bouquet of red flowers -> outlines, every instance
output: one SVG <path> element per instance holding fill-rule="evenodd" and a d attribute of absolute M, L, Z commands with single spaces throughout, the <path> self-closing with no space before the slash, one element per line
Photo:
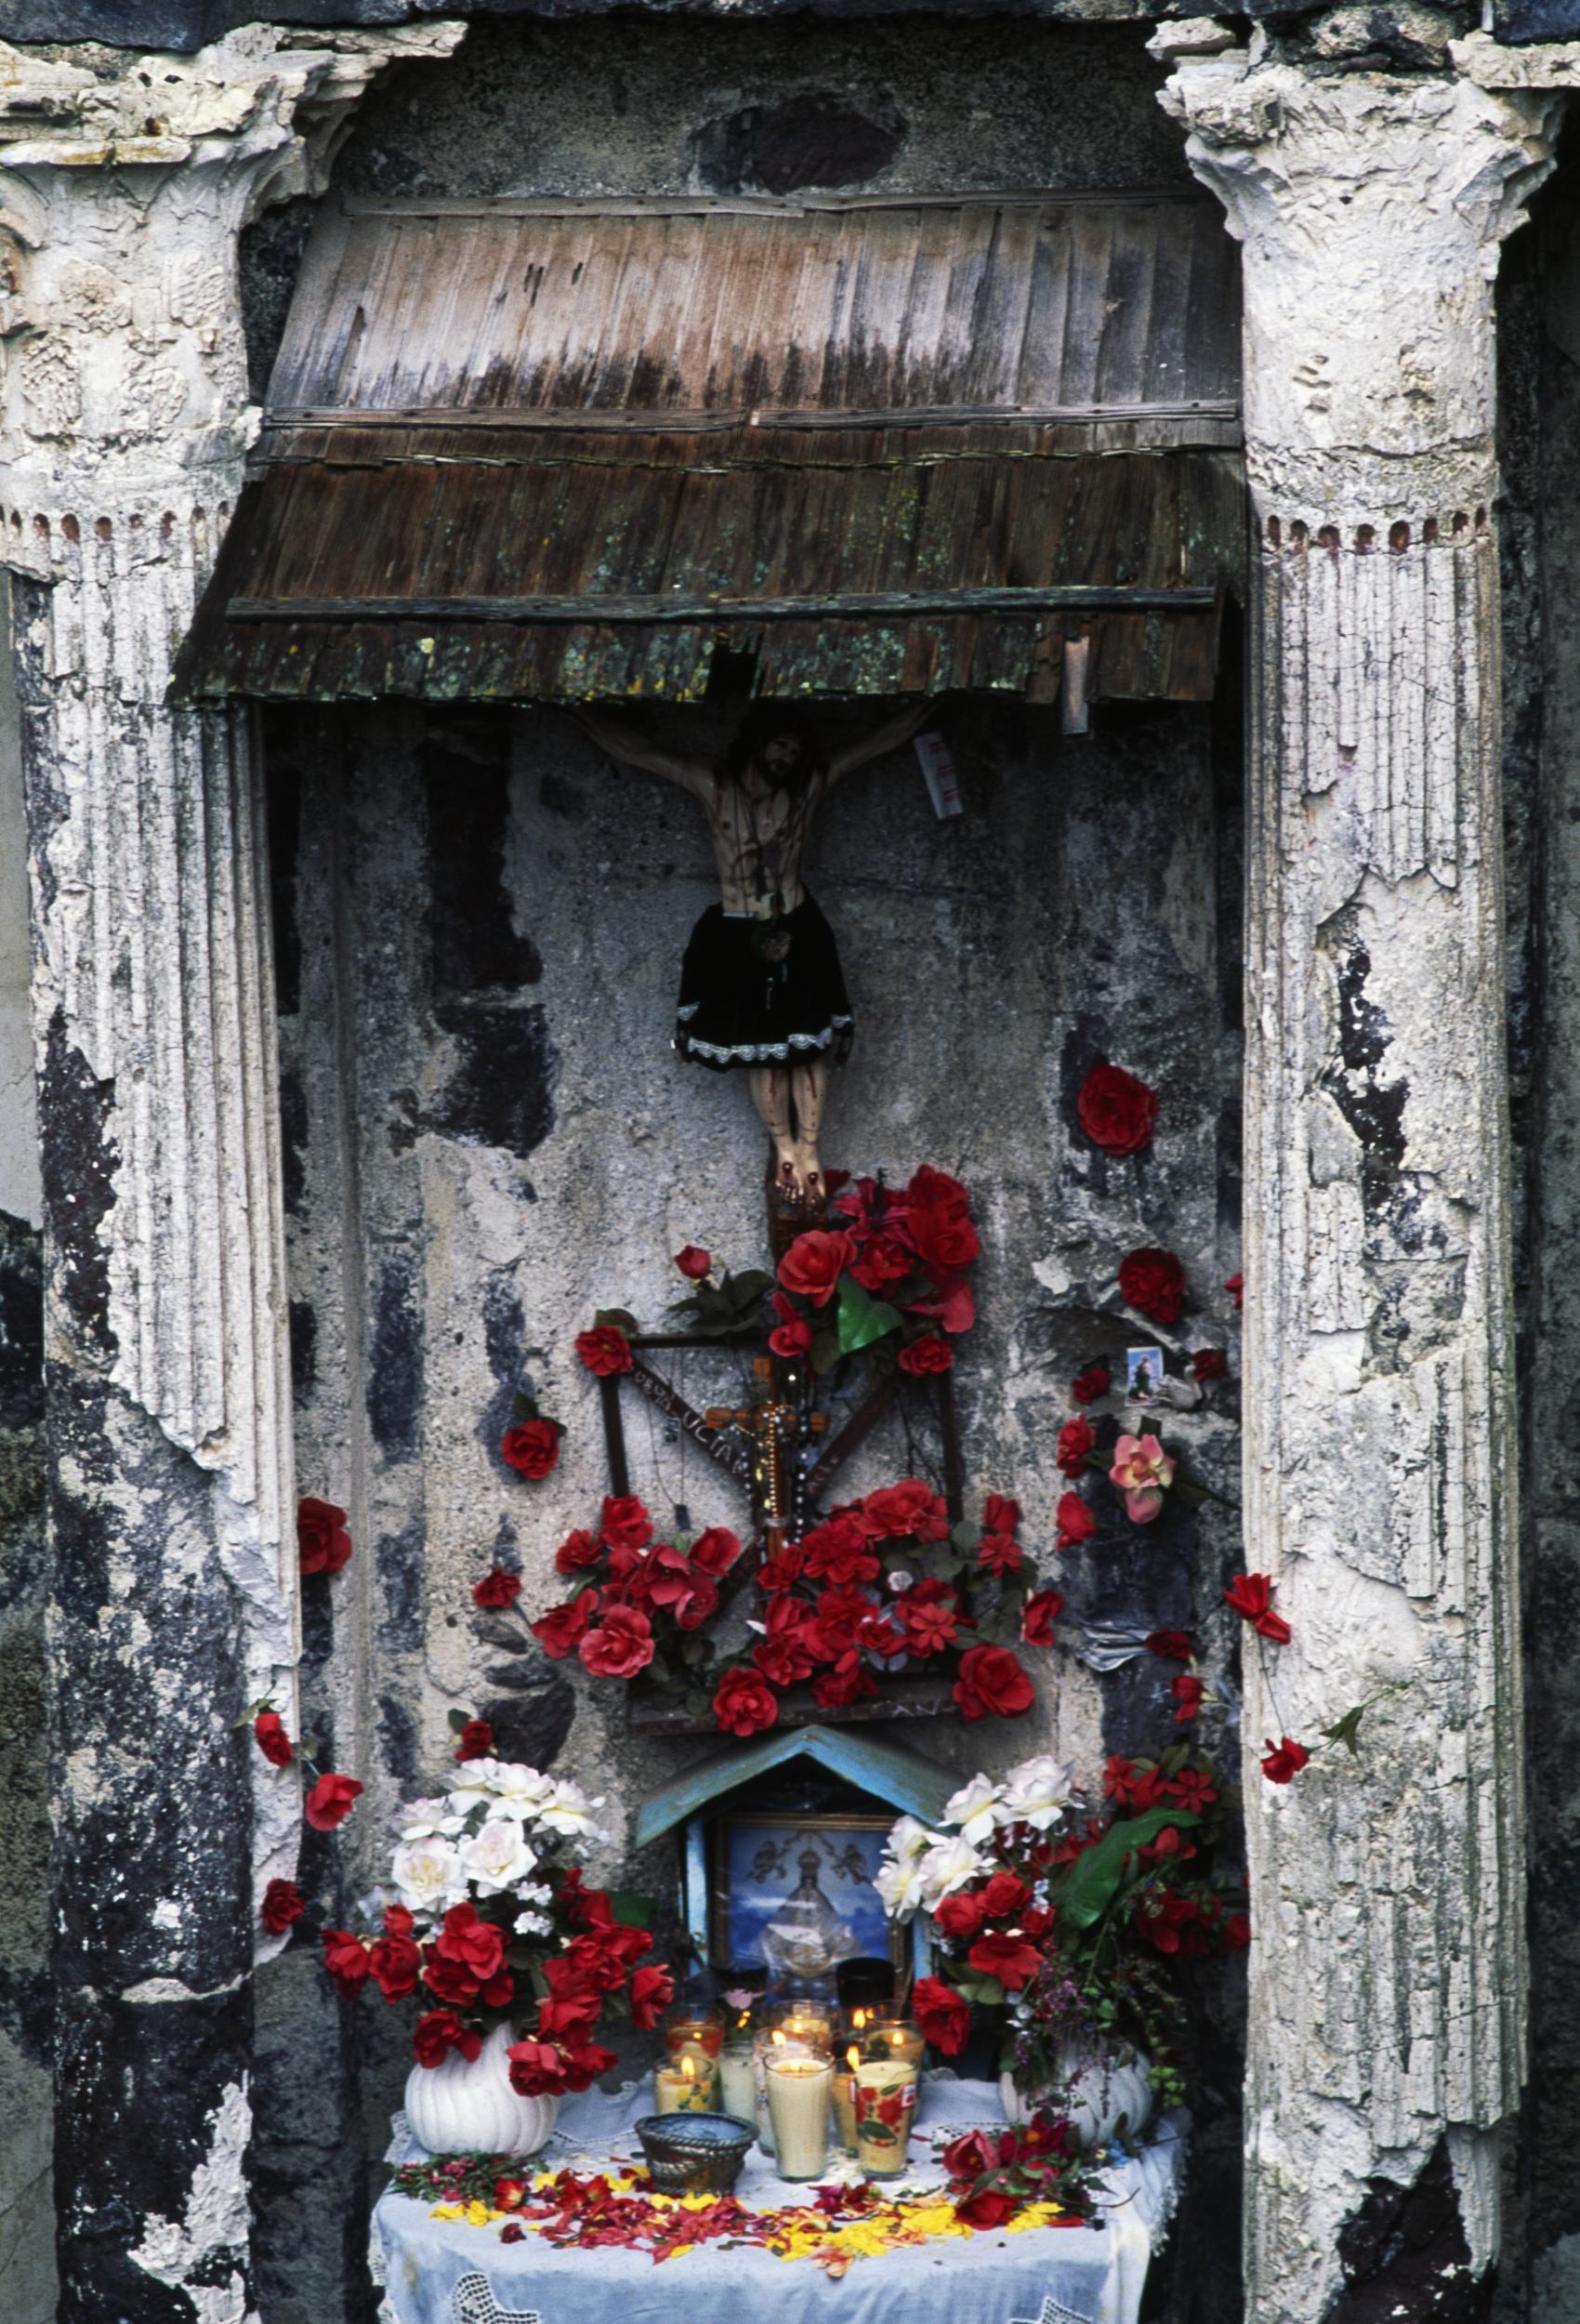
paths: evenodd
<path fill-rule="evenodd" d="M 773 1305 L 779 1324 L 770 1342 L 783 1358 L 807 1358 L 818 1373 L 828 1372 L 840 1358 L 897 1334 L 900 1369 L 919 1377 L 949 1370 L 955 1359 L 948 1340 L 971 1327 L 976 1310 L 966 1274 L 981 1252 L 966 1186 L 946 1173 L 923 1165 L 903 1190 L 891 1190 L 871 1177 L 853 1180 L 835 1199 L 843 1223 L 832 1229 L 809 1231 L 795 1239 L 780 1264 Z"/>
<path fill-rule="evenodd" d="M 436 2067 L 452 2050 L 475 2060 L 489 2030 L 509 2021 L 521 2037 L 508 2052 L 512 2084 L 529 2097 L 585 2090 L 617 2061 L 591 2038 L 605 2012 L 627 2014 L 642 2028 L 652 2028 L 674 1995 L 669 1969 L 642 1961 L 653 1942 L 646 1930 L 619 1919 L 607 1894 L 586 1886 L 575 1843 L 599 1835 L 592 1820 L 594 1805 L 577 1785 L 519 1764 L 485 1758 L 462 1763 L 448 1793 L 401 1809 L 390 1870 L 394 1897 L 385 1905 L 377 1938 L 331 1929 L 322 1937 L 325 1966 L 344 1997 L 355 1996 L 371 1981 L 390 2003 L 415 1999 L 428 2004 L 414 2028 L 413 2050 L 419 2066 Z"/>
<path fill-rule="evenodd" d="M 1076 2225 L 1090 2214 L 1092 2199 L 1089 2179 L 1068 2125 L 1046 2113 L 1038 2113 L 1028 2125 L 997 2133 L 982 2128 L 968 2131 L 944 2147 L 942 2156 L 957 2219 L 980 2232 L 1003 2225 L 1029 2205 L 1057 2204 L 1066 2217 L 1058 2224 Z"/>

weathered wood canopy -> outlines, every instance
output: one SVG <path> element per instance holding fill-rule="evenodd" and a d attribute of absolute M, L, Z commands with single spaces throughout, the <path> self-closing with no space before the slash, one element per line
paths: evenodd
<path fill-rule="evenodd" d="M 1089 696 L 1201 700 L 1213 692 L 1221 598 L 1236 586 L 1244 553 L 1237 256 L 1213 203 L 1185 196 L 1004 197 L 781 202 L 696 200 L 353 206 L 324 218 L 307 256 L 274 373 L 256 466 L 181 661 L 178 683 L 198 695 L 696 699 L 719 649 L 755 655 L 757 690 L 772 695 L 889 694 L 1001 687 L 1052 699 L 1070 637 L 1086 637 Z"/>

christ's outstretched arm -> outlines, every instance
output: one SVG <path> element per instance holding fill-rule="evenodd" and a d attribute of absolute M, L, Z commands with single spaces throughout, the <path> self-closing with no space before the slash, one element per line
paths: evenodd
<path fill-rule="evenodd" d="M 868 762 L 907 742 L 926 724 L 935 706 L 929 697 L 924 697 L 905 710 L 830 757 L 827 781 L 832 785 Z"/>
<path fill-rule="evenodd" d="M 575 708 L 571 714 L 596 743 L 621 763 L 677 784 L 706 802 L 713 786 L 713 772 L 705 763 L 665 751 L 649 740 L 634 723 L 599 708 Z"/>

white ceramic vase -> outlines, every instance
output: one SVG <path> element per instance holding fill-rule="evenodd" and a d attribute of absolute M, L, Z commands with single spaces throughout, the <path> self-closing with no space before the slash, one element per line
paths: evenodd
<path fill-rule="evenodd" d="M 1138 2139 L 1151 2119 L 1154 2104 L 1149 2062 L 1137 2053 L 1099 2054 L 1077 2064 L 1077 2053 L 1066 2052 L 1060 2062 L 1060 2072 L 1053 2086 L 1058 2095 L 1050 2103 L 1034 2093 L 1022 2093 L 1007 2071 L 1000 2075 L 1000 2094 L 1007 2119 L 1017 2128 L 1030 2120 L 1043 2104 L 1069 2119 L 1079 2144 L 1086 2149 L 1110 2141 L 1123 2118 L 1128 2139 Z"/>
<path fill-rule="evenodd" d="M 507 2053 L 516 2038 L 508 2023 L 499 2025 L 485 2039 L 477 2059 L 468 2061 L 453 2049 L 437 2067 L 414 2066 L 404 2089 L 404 2110 L 413 2133 L 431 2154 L 481 2153 L 531 2156 L 545 2145 L 554 2130 L 560 2105 L 559 2096 L 522 2096 L 511 2087 Z"/>

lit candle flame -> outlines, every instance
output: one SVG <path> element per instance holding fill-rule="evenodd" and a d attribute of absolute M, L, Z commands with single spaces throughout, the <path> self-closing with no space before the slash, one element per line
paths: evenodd
<path fill-rule="evenodd" d="M 848 2063 L 853 2076 L 859 2072 L 859 2051 L 856 2045 L 852 2044 L 848 2053 Z"/>
<path fill-rule="evenodd" d="M 689 2054 L 681 2059 L 681 2069 L 683 2078 L 688 2081 L 694 2080 L 696 2072 L 695 2062 Z"/>

